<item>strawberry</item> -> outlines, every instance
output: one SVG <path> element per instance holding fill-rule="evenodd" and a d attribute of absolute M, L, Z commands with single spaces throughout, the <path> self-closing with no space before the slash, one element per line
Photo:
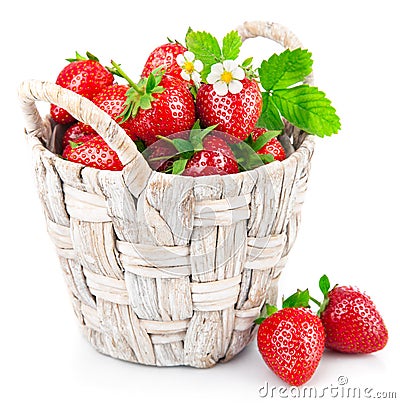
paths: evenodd
<path fill-rule="evenodd" d="M 266 144 L 257 150 L 254 150 L 260 155 L 264 155 L 271 154 L 274 158 L 274 160 L 282 161 L 286 158 L 286 154 L 284 149 L 281 144 L 276 137 L 273 137 L 267 141 Z M 254 142 L 264 134 L 269 133 L 267 129 L 261 128 L 256 128 L 251 132 L 252 139 Z"/>
<path fill-rule="evenodd" d="M 255 323 L 261 323 L 258 330 L 257 339 L 258 348 L 265 362 L 276 375 L 289 384 L 295 386 L 300 386 L 309 380 L 315 372 L 323 353 L 325 339 L 323 326 L 320 318 L 309 309 L 304 307 L 302 303 L 291 306 L 287 302 L 290 298 L 297 297 L 302 293 L 308 293 L 308 290 L 302 292 L 298 292 L 283 302 L 283 309 L 277 311 L 277 307 L 267 306 L 267 312 L 271 315 L 266 318 L 261 318 Z"/>
<path fill-rule="evenodd" d="M 232 151 L 226 142 L 216 135 L 208 135 L 203 141 L 203 150 L 195 152 L 193 156 L 188 161 L 182 175 L 185 176 L 195 176 L 193 177 L 212 175 L 223 175 L 239 173 L 238 164 Z"/>
<path fill-rule="evenodd" d="M 71 143 L 65 148 L 62 157 L 70 161 L 80 163 L 87 166 L 103 170 L 109 170 L 118 171 L 123 169 L 123 166 L 116 153 L 108 145 L 101 136 L 97 135 L 82 143 L 76 143 L 78 144 Z"/>
<path fill-rule="evenodd" d="M 182 132 L 174 133 L 155 142 L 145 149 L 143 153 L 151 168 L 157 171 L 163 172 L 167 170 L 172 167 L 173 160 L 175 160 L 175 157 L 179 157 L 179 152 L 174 145 L 174 140 L 176 139 L 189 140 L 190 131 L 187 131 Z"/>
<path fill-rule="evenodd" d="M 323 276 L 320 280 L 320 286 L 321 290 L 324 294 L 324 300 L 321 306 L 319 313 L 326 332 L 326 347 L 338 351 L 346 353 L 370 353 L 378 351 L 384 348 L 388 340 L 388 332 L 382 318 L 370 297 L 356 288 L 347 286 L 336 286 L 329 291 L 330 285 L 327 277 Z"/>
<path fill-rule="evenodd" d="M 94 134 L 98 134 L 96 133 L 91 131 L 90 133 L 84 130 L 83 129 L 79 124 L 80 123 L 76 123 L 69 127 L 65 132 L 62 141 L 62 148 L 63 150 L 69 145 L 71 141 L 75 143 L 83 142 L 87 140 L 92 138 Z"/>
<path fill-rule="evenodd" d="M 176 57 L 188 50 L 183 46 L 176 42 L 161 45 L 152 51 L 148 58 L 146 62 L 141 76 L 144 78 L 148 77 L 153 70 L 160 67 L 164 70 L 165 74 L 172 76 L 182 81 L 183 81 L 181 76 L 182 68 L 177 64 Z"/>
<path fill-rule="evenodd" d="M 122 119 L 120 116 L 125 108 L 126 94 L 130 86 L 114 84 L 104 88 L 92 98 L 93 103 L 106 112 L 115 120 L 116 120 L 125 131 L 133 140 L 137 140 L 137 138 L 133 132 L 132 122 L 132 118 L 127 119 L 124 123 L 120 123 Z M 79 124 L 85 132 L 95 133 L 94 129 L 89 126 L 79 122 Z"/>
<path fill-rule="evenodd" d="M 76 52 L 76 58 L 72 59 L 67 59 L 70 63 L 60 72 L 56 80 L 56 84 L 73 91 L 89 99 L 91 99 L 103 88 L 112 84 L 114 80 L 113 76 L 106 68 L 102 66 L 97 58 L 88 52 L 87 53 L 87 59 Z M 50 112 L 53 119 L 58 123 L 66 124 L 74 122 L 75 118 L 71 116 L 68 112 L 57 106 L 51 104 Z"/>
<path fill-rule="evenodd" d="M 171 76 L 165 75 L 158 69 L 155 70 L 146 78 L 141 79 L 138 84 L 134 83 L 126 74 L 116 62 L 112 61 L 113 69 L 110 69 L 113 73 L 126 79 L 131 87 L 127 93 L 126 107 L 123 113 L 121 114 L 123 123 L 132 118 L 131 127 L 131 132 L 136 136 L 142 140 L 149 146 L 157 140 L 157 136 L 167 136 L 171 134 L 191 129 L 195 121 L 195 107 L 193 97 L 186 84 L 179 80 Z"/>
<path fill-rule="evenodd" d="M 242 90 L 236 94 L 228 93 L 222 96 L 217 94 L 211 84 L 202 84 L 198 91 L 196 101 L 196 111 L 203 127 L 214 125 L 218 125 L 218 130 L 227 133 L 240 139 L 244 140 L 253 129 L 261 113 L 262 107 L 262 97 L 257 81 L 244 78 L 241 82 L 243 86 Z"/>

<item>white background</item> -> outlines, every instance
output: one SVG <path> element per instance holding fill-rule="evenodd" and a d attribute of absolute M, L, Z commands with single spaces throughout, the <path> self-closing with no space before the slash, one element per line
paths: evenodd
<path fill-rule="evenodd" d="M 316 84 L 328 94 L 342 119 L 342 131 L 332 138 L 318 139 L 312 169 L 300 233 L 280 282 L 280 293 L 287 295 L 297 288 L 310 287 L 313 294 L 318 294 L 317 285 L 320 275 L 326 272 L 334 283 L 358 285 L 372 296 L 383 316 L 389 330 L 390 341 L 383 351 L 367 356 L 352 356 L 326 352 L 316 373 L 308 385 L 320 388 L 336 386 L 338 377 L 346 376 L 350 387 L 371 387 L 373 391 L 400 392 L 398 384 L 399 338 L 398 288 L 399 252 L 398 174 L 399 130 L 399 43 L 400 33 L 396 0 L 364 1 L 248 1 L 244 2 L 205 0 L 135 2 L 122 0 L 115 2 L 71 0 L 64 2 L 38 1 L 9 2 L 0 15 L 1 51 L 1 109 L 2 125 L 0 222 L 1 240 L 1 366 L 5 373 L 1 378 L 0 400 L 4 402 L 105 402 L 202 401 L 251 402 L 264 401 L 257 394 L 265 382 L 278 387 L 284 385 L 263 363 L 254 343 L 232 361 L 207 370 L 184 368 L 156 368 L 130 364 L 103 356 L 94 351 L 81 335 L 74 317 L 53 246 L 49 241 L 33 181 L 30 152 L 24 140 L 23 121 L 16 96 L 17 84 L 24 79 L 33 78 L 54 81 L 66 58 L 78 50 L 82 52 L 89 50 L 106 63 L 113 57 L 136 79 L 148 54 L 168 36 L 183 40 L 188 25 L 197 30 L 209 30 L 219 37 L 243 22 L 261 19 L 279 22 L 291 28 L 313 54 Z M 258 58 L 268 58 L 273 47 L 265 40 L 256 41 L 243 50 L 256 52 Z"/>

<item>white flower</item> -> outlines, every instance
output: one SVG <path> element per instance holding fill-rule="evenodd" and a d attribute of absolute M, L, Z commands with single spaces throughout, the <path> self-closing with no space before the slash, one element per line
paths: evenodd
<path fill-rule="evenodd" d="M 233 94 L 237 94 L 242 90 L 243 86 L 240 80 L 243 80 L 245 77 L 245 73 L 243 69 L 239 67 L 238 63 L 232 60 L 226 60 L 222 63 L 219 63 L 212 65 L 210 74 L 207 77 L 207 81 L 209 84 L 213 84 L 213 88 L 217 94 L 217 95 L 222 96 L 226 95 L 229 92 Z"/>
<path fill-rule="evenodd" d="M 195 56 L 191 51 L 186 51 L 182 54 L 179 54 L 176 58 L 177 64 L 182 68 L 181 77 L 185 80 L 189 81 L 193 80 L 196 85 L 199 85 L 201 80 L 200 73 L 203 69 L 203 63 L 199 60 L 195 60 Z"/>

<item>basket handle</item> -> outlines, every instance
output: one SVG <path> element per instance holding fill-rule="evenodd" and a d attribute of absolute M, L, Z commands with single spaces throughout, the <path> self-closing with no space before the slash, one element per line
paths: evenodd
<path fill-rule="evenodd" d="M 286 49 L 291 49 L 291 50 L 302 47 L 302 44 L 295 34 L 281 24 L 273 22 L 259 21 L 254 21 L 250 22 L 246 22 L 236 29 L 244 42 L 247 39 L 258 37 L 263 37 L 274 41 L 280 44 Z M 313 84 L 313 77 L 312 73 L 305 79 L 305 82 L 311 85 Z"/>
<path fill-rule="evenodd" d="M 123 165 L 125 166 L 134 161 L 139 161 L 141 167 L 147 165 L 145 159 L 137 149 L 135 144 L 128 136 L 122 128 L 105 112 L 99 108 L 91 101 L 71 91 L 53 83 L 34 80 L 29 80 L 21 83 L 19 90 L 19 94 L 25 119 L 26 130 L 28 134 L 40 138 L 44 138 L 46 131 L 46 123 L 41 117 L 36 105 L 36 101 L 45 101 L 58 106 L 66 110 L 75 118 L 80 121 L 93 127 L 94 130 L 100 134 L 107 143 L 117 154 Z"/>

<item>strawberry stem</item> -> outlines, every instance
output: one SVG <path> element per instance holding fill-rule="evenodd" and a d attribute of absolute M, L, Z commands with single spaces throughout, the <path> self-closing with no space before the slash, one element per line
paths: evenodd
<path fill-rule="evenodd" d="M 312 302 L 313 302 L 318 306 L 320 307 L 321 305 L 321 303 L 310 295 L 309 298 Z"/>
<path fill-rule="evenodd" d="M 119 64 L 112 60 L 111 59 L 111 63 L 113 67 L 114 68 L 108 68 L 109 71 L 113 74 L 123 78 L 128 82 L 130 87 L 134 88 L 139 94 L 143 95 L 144 93 L 143 89 L 137 86 L 137 84 L 133 82 L 133 81 L 123 70 Z"/>

